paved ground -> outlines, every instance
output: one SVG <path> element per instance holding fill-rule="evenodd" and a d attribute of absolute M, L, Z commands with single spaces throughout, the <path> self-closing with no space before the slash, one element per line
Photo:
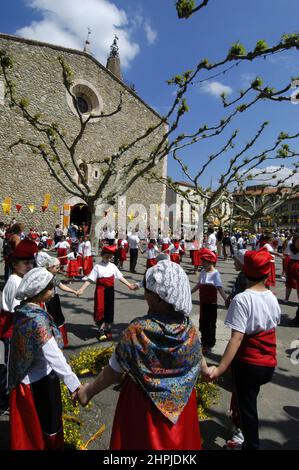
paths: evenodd
<path fill-rule="evenodd" d="M 283 314 L 281 324 L 278 329 L 278 365 L 272 382 L 263 387 L 259 397 L 260 436 L 262 449 L 299 449 L 299 404 L 298 400 L 299 382 L 299 363 L 295 365 L 290 362 L 291 346 L 292 342 L 299 339 L 299 329 L 289 325 L 288 320 L 294 317 L 296 309 L 296 295 L 292 293 L 290 306 L 281 305 Z M 80 299 L 64 293 L 61 297 L 69 334 L 70 346 L 66 351 L 66 355 L 76 354 L 83 348 L 87 346 L 99 346 L 95 336 L 95 329 L 92 316 L 93 306 L 93 289 L 91 285 Z M 89 449 L 108 449 L 115 407 L 118 397 L 118 392 L 111 387 L 94 398 L 92 410 L 88 411 L 83 410 L 81 414 L 84 421 L 84 436 L 87 440 L 104 422 L 107 428 L 102 438 L 91 445 Z M 205 449 L 219 450 L 224 447 L 226 439 L 230 437 L 230 422 L 227 415 L 230 399 L 230 378 L 228 374 L 220 382 L 220 402 L 213 407 L 210 420 L 201 423 L 201 428 Z M 132 319 L 146 313 L 147 307 L 143 297 L 143 290 L 130 292 L 123 284 L 116 284 L 116 304 L 114 332 L 116 340 L 120 333 Z M 217 343 L 214 351 L 207 358 L 209 364 L 218 362 L 226 346 L 231 331 L 224 326 L 226 310 L 220 298 L 217 326 Z M 219 261 L 218 268 L 221 272 L 225 290 L 229 292 L 236 274 L 233 268 L 233 262 L 229 261 Z M 0 449 L 8 448 L 8 417 L 0 417 Z M 124 269 L 123 275 L 129 280 L 141 280 L 144 272 L 145 260 L 141 255 L 137 268 L 138 274 L 133 275 Z M 190 276 L 190 281 L 193 288 L 198 276 L 193 274 L 188 258 L 186 256 L 182 265 Z M 195 293 L 191 318 L 198 325 L 198 294 Z M 278 276 L 276 291 L 279 300 L 284 298 L 284 284 Z M 278 260 L 277 273 L 281 274 L 281 264 Z M 75 285 L 81 286 L 81 282 L 74 282 Z M 129 268 L 127 263 L 124 268 Z M 299 350 L 297 356 L 299 362 Z"/>

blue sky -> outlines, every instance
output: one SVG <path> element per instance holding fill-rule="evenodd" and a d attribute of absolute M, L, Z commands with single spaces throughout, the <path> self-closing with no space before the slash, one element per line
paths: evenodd
<path fill-rule="evenodd" d="M 211 0 L 208 6 L 187 20 L 178 20 L 174 6 L 174 0 L 17 0 L 1 1 L 0 31 L 82 49 L 88 26 L 92 28 L 91 45 L 93 54 L 105 65 L 107 54 L 115 33 L 120 37 L 119 45 L 124 77 L 130 83 L 134 83 L 139 96 L 161 114 L 165 115 L 173 99 L 174 88 L 167 85 L 165 81 L 178 73 L 193 67 L 203 58 L 208 58 L 211 62 L 220 60 L 225 57 L 232 43 L 240 40 L 248 50 L 253 49 L 258 39 L 263 39 L 270 45 L 277 43 L 283 34 L 298 32 L 299 0 L 250 0 Z M 197 84 L 192 85 L 188 98 L 190 111 L 184 118 L 180 132 L 191 132 L 204 124 L 213 125 L 230 112 L 224 109 L 217 93 L 227 86 L 231 99 L 257 75 L 262 76 L 266 85 L 282 88 L 288 84 L 291 77 L 299 76 L 299 50 L 275 55 L 268 60 L 260 59 L 251 63 L 243 63 L 231 72 L 206 82 L 204 88 Z M 238 145 L 250 140 L 255 134 L 260 124 L 266 120 L 271 123 L 255 148 L 257 152 L 271 146 L 280 130 L 292 133 L 298 132 L 299 116 L 299 107 L 289 103 L 261 103 L 239 117 L 222 137 L 194 146 L 181 155 L 193 173 L 197 171 L 208 156 L 222 147 L 225 141 L 235 129 L 239 129 Z M 209 168 L 201 180 L 202 185 L 209 185 L 212 177 L 213 187 L 239 146 Z M 169 157 L 168 174 L 178 180 L 184 179 L 181 171 Z M 198 78 L 206 78 L 210 74 L 204 74 Z M 298 150 L 298 144 L 293 143 L 293 148 Z M 274 159 L 270 165 L 278 165 Z"/>

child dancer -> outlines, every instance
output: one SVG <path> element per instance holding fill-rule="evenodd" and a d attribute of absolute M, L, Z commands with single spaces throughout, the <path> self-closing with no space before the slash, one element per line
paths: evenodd
<path fill-rule="evenodd" d="M 60 387 L 61 378 L 71 393 L 77 392 L 81 385 L 77 377 L 72 371 L 61 351 L 61 335 L 49 315 L 40 305 L 48 301 L 53 293 L 53 275 L 43 268 L 34 268 L 23 277 L 16 294 L 16 298 L 22 301 L 16 310 L 9 362 L 8 387 L 10 394 L 10 418 L 11 450 L 62 450 L 64 443 L 62 421 L 62 407 Z"/>
<path fill-rule="evenodd" d="M 146 265 L 146 269 L 148 269 L 153 266 L 157 264 L 157 255 L 159 252 L 159 250 L 157 246 L 156 241 L 155 239 L 150 239 L 146 251 L 147 261 Z"/>
<path fill-rule="evenodd" d="M 56 325 L 60 331 L 62 335 L 64 345 L 65 349 L 69 344 L 68 340 L 67 331 L 65 323 L 65 318 L 63 314 L 58 289 L 77 295 L 76 291 L 63 284 L 56 276 L 59 272 L 60 268 L 60 262 L 58 258 L 48 256 L 48 259 L 44 258 L 39 264 L 39 267 L 42 267 L 48 270 L 53 275 L 54 293 L 53 297 L 47 301 L 45 305 L 45 309 L 50 315 Z"/>
<path fill-rule="evenodd" d="M 71 251 L 67 256 L 68 261 L 67 272 L 67 276 L 70 278 L 78 277 L 79 275 L 79 267 L 78 260 L 79 256 L 77 252 L 76 244 L 72 244 L 71 247 Z"/>
<path fill-rule="evenodd" d="M 0 324 L 0 338 L 4 345 L 4 349 L 5 359 L 4 364 L 0 364 L 0 414 L 6 414 L 8 407 L 7 382 L 7 366 L 10 346 L 10 342 L 13 331 L 13 325 L 15 313 L 13 309 L 21 303 L 15 297 L 18 288 L 24 275 L 34 267 L 34 256 L 37 250 L 37 246 L 36 243 L 28 239 L 23 239 L 16 247 L 10 257 L 10 266 L 12 270 L 12 274 L 10 275 L 2 293 L 1 303 Z"/>
<path fill-rule="evenodd" d="M 219 271 L 214 268 L 217 261 L 217 255 L 209 249 L 205 248 L 201 249 L 199 254 L 202 262 L 203 268 L 200 274 L 198 283 L 192 290 L 193 293 L 199 290 L 200 298 L 200 330 L 202 335 L 201 339 L 202 339 L 203 352 L 211 351 L 216 342 L 217 301 L 217 293 L 218 291 L 226 303 L 227 298 L 222 286 L 221 277 Z"/>
<path fill-rule="evenodd" d="M 117 279 L 124 284 L 131 290 L 137 289 L 138 287 L 129 283 L 123 276 L 119 270 L 114 264 L 110 262 L 115 252 L 116 246 L 103 246 L 101 255 L 102 259 L 100 263 L 95 265 L 87 280 L 77 292 L 77 295 L 82 295 L 85 290 L 93 283 L 96 283 L 96 286 L 94 302 L 94 320 L 98 328 L 97 339 L 100 341 L 112 340 L 112 332 L 111 330 L 114 319 L 114 287 L 115 279 Z"/>
<path fill-rule="evenodd" d="M 170 260 L 175 263 L 180 264 L 181 260 L 180 256 L 183 251 L 179 241 L 175 239 L 169 248 L 170 256 Z"/>
<path fill-rule="evenodd" d="M 83 253 L 83 272 L 85 277 L 89 275 L 93 268 L 93 263 L 92 250 L 91 243 L 89 239 L 89 236 L 86 235 L 84 238 Z"/>
<path fill-rule="evenodd" d="M 127 253 L 126 249 L 127 241 L 124 239 L 120 238 L 119 240 L 118 238 L 117 245 L 118 257 L 119 269 L 123 269 L 123 264 L 127 259 Z"/>
<path fill-rule="evenodd" d="M 61 258 L 61 268 L 63 272 L 66 267 L 67 267 L 67 259 L 66 257 L 70 247 L 69 243 L 66 241 L 66 237 L 64 235 L 61 237 L 61 241 L 58 242 L 54 247 L 56 250 L 57 248 L 57 256 L 60 260 Z"/>
<path fill-rule="evenodd" d="M 244 292 L 239 294 L 232 300 L 224 323 L 232 329 L 231 338 L 219 364 L 210 375 L 211 380 L 216 379 L 225 372 L 231 364 L 242 431 L 244 436 L 243 449 L 248 450 L 259 450 L 259 425 L 257 407 L 257 399 L 261 386 L 269 382 L 272 378 L 277 361 L 276 356 L 276 328 L 280 321 L 281 311 L 276 297 L 265 285 L 265 281 L 270 273 L 272 260 L 270 253 L 262 249 L 257 251 L 247 251 L 244 256 L 244 262 L 243 271 L 248 280 L 248 287 Z"/>

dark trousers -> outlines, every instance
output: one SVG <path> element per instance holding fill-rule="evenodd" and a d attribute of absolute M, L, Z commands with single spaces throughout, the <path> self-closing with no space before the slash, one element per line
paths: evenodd
<path fill-rule="evenodd" d="M 199 327 L 201 334 L 201 340 L 203 347 L 211 348 L 215 346 L 216 342 L 216 332 L 217 310 L 217 304 L 200 303 L 200 323 Z"/>
<path fill-rule="evenodd" d="M 257 399 L 261 385 L 268 383 L 272 379 L 274 368 L 262 366 L 253 365 L 236 360 L 234 360 L 232 364 L 232 369 L 234 388 L 236 395 L 237 404 L 240 416 L 241 427 L 244 437 L 244 450 L 259 450 L 259 435 L 258 424 Z"/>
<path fill-rule="evenodd" d="M 130 272 L 136 271 L 135 270 L 136 266 L 138 257 L 138 249 L 130 249 Z"/>

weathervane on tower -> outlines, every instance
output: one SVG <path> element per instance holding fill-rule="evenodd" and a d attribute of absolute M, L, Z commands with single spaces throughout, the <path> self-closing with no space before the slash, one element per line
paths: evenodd
<path fill-rule="evenodd" d="M 119 49 L 117 41 L 120 39 L 115 34 L 113 44 L 111 46 L 110 57 L 119 57 Z"/>

